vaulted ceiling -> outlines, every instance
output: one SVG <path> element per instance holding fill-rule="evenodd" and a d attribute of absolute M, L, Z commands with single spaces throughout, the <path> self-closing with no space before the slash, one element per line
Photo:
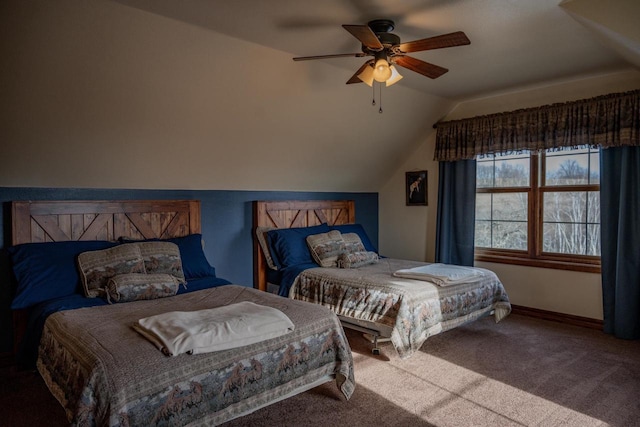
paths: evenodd
<path fill-rule="evenodd" d="M 636 0 L 432 0 L 106 0 L 6 0 L 0 3 L 0 53 L 4 59 L 0 74 L 0 133 L 0 186 L 34 186 L 120 188 L 340 191 L 380 191 L 432 135 L 434 123 L 468 101 L 547 85 L 638 70 L 640 3 Z M 365 84 L 345 85 L 365 58 L 342 58 L 300 62 L 291 61 L 294 56 L 357 52 L 361 44 L 341 24 L 363 24 L 374 18 L 394 19 L 397 34 L 404 42 L 464 30 L 471 45 L 413 53 L 416 58 L 448 68 L 449 72 L 433 80 L 403 68 L 401 82 L 374 94 Z"/>
<path fill-rule="evenodd" d="M 577 78 L 616 71 L 634 64 L 640 68 L 640 2 L 633 0 L 537 0 L 533 1 L 493 0 L 262 0 L 211 1 L 206 0 L 116 0 L 122 3 L 200 26 L 298 56 L 360 52 L 360 43 L 342 28 L 340 24 L 364 24 L 373 19 L 391 19 L 396 23 L 394 32 L 404 42 L 463 30 L 471 40 L 471 45 L 416 53 L 412 56 L 450 69 L 448 73 L 434 80 L 404 69 L 402 84 L 430 94 L 452 99 L 462 100 L 526 86 Z M 336 84 L 346 82 L 365 60 L 358 58 L 338 58 L 323 60 L 340 68 L 335 74 Z M 297 63 L 300 73 L 313 74 L 314 62 Z M 224 55 L 225 46 L 218 46 L 218 53 Z"/>

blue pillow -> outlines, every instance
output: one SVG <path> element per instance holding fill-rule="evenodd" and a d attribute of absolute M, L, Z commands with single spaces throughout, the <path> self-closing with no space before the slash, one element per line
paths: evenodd
<path fill-rule="evenodd" d="M 331 228 L 326 224 L 322 224 L 317 226 L 282 229 L 277 229 L 267 232 L 269 245 L 274 263 L 278 268 L 284 268 L 295 265 L 314 262 L 311 253 L 308 248 L 306 240 L 306 236 L 329 232 Z"/>
<path fill-rule="evenodd" d="M 156 238 L 141 240 L 137 240 L 121 237 L 117 240 L 122 243 L 130 243 L 150 241 L 165 241 L 175 243 L 178 247 L 180 252 L 182 267 L 186 280 L 205 277 L 216 277 L 215 268 L 209 264 L 203 251 L 201 234 L 192 234 L 188 236 L 165 239 L 160 239 Z"/>
<path fill-rule="evenodd" d="M 341 225 L 337 225 L 331 226 L 331 230 L 337 230 L 344 234 L 349 233 L 357 233 L 359 236 L 366 250 L 372 252 L 378 252 L 377 250 L 368 237 L 362 225 L 360 224 L 345 224 Z"/>
<path fill-rule="evenodd" d="M 216 277 L 215 268 L 210 265 L 203 251 L 201 234 L 192 234 L 187 236 L 167 239 L 165 240 L 176 244 L 179 248 L 182 262 L 182 266 L 187 282 L 191 279 L 195 278 L 210 277 Z"/>
<path fill-rule="evenodd" d="M 16 294 L 11 305 L 11 309 L 23 309 L 44 301 L 75 294 L 80 287 L 80 279 L 77 268 L 76 261 L 78 255 L 82 252 L 105 249 L 114 246 L 118 243 L 106 241 L 65 241 L 61 242 L 29 243 L 12 246 L 8 250 L 17 284 Z"/>

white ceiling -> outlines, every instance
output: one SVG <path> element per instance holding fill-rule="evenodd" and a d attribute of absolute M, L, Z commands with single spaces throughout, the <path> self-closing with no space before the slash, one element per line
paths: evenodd
<path fill-rule="evenodd" d="M 201 0 L 115 0 L 122 4 L 193 24 L 227 35 L 290 53 L 291 57 L 356 52 L 360 51 L 360 43 L 342 28 L 340 24 L 362 24 L 377 18 L 394 19 L 396 26 L 395 32 L 404 42 L 462 30 L 472 42 L 467 46 L 413 53 L 416 58 L 448 68 L 449 72 L 434 80 L 401 68 L 404 78 L 399 84 L 434 95 L 456 100 L 464 100 L 545 83 L 569 80 L 617 71 L 634 66 L 640 68 L 640 1 L 631 0 L 492 0 Z M 363 58 L 337 58 L 320 60 L 336 66 L 345 83 L 363 62 Z M 297 63 L 303 73 L 310 73 L 313 61 Z M 225 46 L 217 46 L 220 55 L 224 56 Z"/>
<path fill-rule="evenodd" d="M 0 71 L 0 87 L 6 88 L 0 101 L 3 142 L 0 146 L 0 185 L 59 187 L 335 191 L 380 191 L 389 188 L 402 199 L 404 171 L 432 168 L 433 124 L 439 120 L 465 117 L 571 100 L 638 87 L 640 63 L 640 0 L 575 0 L 558 5 L 560 0 L 284 0 L 6 0 L 0 2 L 0 51 L 5 60 Z M 405 69 L 403 81 L 376 94 L 377 104 L 371 108 L 372 90 L 364 84 L 344 85 L 362 63 L 363 57 L 294 62 L 291 57 L 357 51 L 360 44 L 340 24 L 363 24 L 374 18 L 394 18 L 398 34 L 404 42 L 459 30 L 468 34 L 472 45 L 411 54 L 417 58 L 451 69 L 435 81 Z M 384 115 L 378 112 L 384 100 Z"/>

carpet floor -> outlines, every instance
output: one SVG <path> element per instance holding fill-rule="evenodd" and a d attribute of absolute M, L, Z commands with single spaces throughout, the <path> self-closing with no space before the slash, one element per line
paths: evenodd
<path fill-rule="evenodd" d="M 381 355 L 372 355 L 371 344 L 358 332 L 346 330 L 355 360 L 356 391 L 348 402 L 331 382 L 228 423 L 224 427 L 259 426 L 517 426 L 640 426 L 640 341 L 619 340 L 598 331 L 512 314 L 497 325 L 489 317 L 430 338 L 419 352 L 406 360 L 399 359 L 390 343 L 380 343 Z M 0 425 L 23 426 L 67 426 L 62 408 L 51 396 L 37 373 L 17 372 L 6 368 L 1 371 L 0 400 Z"/>

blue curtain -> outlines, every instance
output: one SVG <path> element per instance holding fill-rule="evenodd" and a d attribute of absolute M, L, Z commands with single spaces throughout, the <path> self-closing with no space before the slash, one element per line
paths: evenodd
<path fill-rule="evenodd" d="M 631 339 L 640 339 L 640 146 L 624 146 L 601 149 L 601 181 L 600 186 L 601 214 L 601 264 L 603 295 L 604 331 L 620 338 Z"/>
<path fill-rule="evenodd" d="M 439 178 L 436 247 L 435 261 L 443 263 L 470 266 L 474 265 L 474 238 L 475 216 L 476 178 L 476 160 L 461 160 L 457 161 L 439 161 Z"/>

